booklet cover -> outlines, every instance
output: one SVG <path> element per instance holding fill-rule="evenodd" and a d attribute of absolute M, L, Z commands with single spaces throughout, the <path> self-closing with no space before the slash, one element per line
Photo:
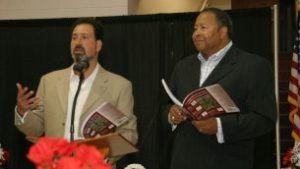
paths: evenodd
<path fill-rule="evenodd" d="M 189 112 L 188 117 L 193 120 L 197 120 L 206 119 L 212 117 L 218 116 L 224 113 L 235 113 L 240 112 L 240 110 L 230 97 L 226 91 L 218 84 L 216 84 L 201 88 L 195 90 L 191 92 L 187 95 L 182 103 L 176 98 L 169 88 L 164 80 L 165 79 L 162 79 L 162 83 L 168 95 L 173 102 L 178 105 L 184 108 Z"/>
<path fill-rule="evenodd" d="M 88 117 L 84 120 L 81 130 L 82 134 L 85 138 L 89 138 L 97 136 L 100 136 L 115 132 L 116 128 L 128 121 L 128 117 L 114 106 L 108 102 L 104 102 L 104 103 L 97 108 L 97 109 L 90 113 Z"/>
<path fill-rule="evenodd" d="M 103 136 L 85 139 L 83 140 L 77 140 L 76 142 L 80 144 L 92 145 L 96 147 L 100 150 L 102 150 L 102 153 L 109 157 L 113 157 L 123 155 L 130 153 L 138 152 L 138 149 L 133 144 L 120 134 L 118 133 L 110 133 L 108 134 Z"/>

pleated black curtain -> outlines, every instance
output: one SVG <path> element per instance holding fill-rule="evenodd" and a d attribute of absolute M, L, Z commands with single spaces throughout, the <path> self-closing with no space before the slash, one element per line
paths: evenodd
<path fill-rule="evenodd" d="M 138 145 L 140 152 L 128 155 L 119 161 L 118 168 L 123 168 L 129 163 L 141 163 L 148 169 L 157 169 L 161 166 L 167 166 L 167 158 L 163 157 L 168 152 L 167 148 L 168 132 L 161 128 L 159 108 L 161 98 L 164 93 L 159 79 L 164 78 L 168 80 L 175 64 L 178 60 L 195 52 L 191 39 L 193 28 L 193 23 L 198 13 L 185 13 L 183 14 L 163 14 L 139 16 L 97 17 L 105 26 L 103 49 L 100 55 L 100 62 L 106 69 L 124 76 L 132 82 L 135 101 L 134 111 L 138 119 L 139 140 Z M 72 62 L 69 50 L 70 36 L 70 26 L 75 19 L 47 19 L 43 20 L 0 21 L 0 76 L 0 144 L 12 154 L 8 169 L 25 168 L 29 169 L 34 167 L 26 160 L 26 154 L 31 143 L 25 140 L 24 136 L 14 126 L 14 108 L 16 101 L 16 90 L 15 83 L 20 82 L 35 90 L 42 75 L 53 70 L 59 69 L 69 66 Z M 272 62 L 272 54 L 271 9 L 266 8 L 241 11 L 228 11 L 234 21 L 234 33 L 233 42 L 239 47 L 267 58 Z M 259 155 L 269 155 L 274 164 L 274 135 L 271 133 L 258 143 L 264 143 L 272 145 L 262 152 L 258 152 Z"/>

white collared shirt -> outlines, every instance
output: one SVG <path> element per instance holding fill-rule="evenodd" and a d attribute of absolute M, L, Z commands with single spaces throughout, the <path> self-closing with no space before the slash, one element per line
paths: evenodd
<path fill-rule="evenodd" d="M 99 67 L 98 63 L 95 69 L 94 69 L 92 73 L 88 78 L 83 81 L 80 92 L 78 96 L 75 110 L 74 123 L 74 139 L 79 139 L 78 134 L 80 131 L 79 125 L 80 117 L 82 113 L 82 110 L 89 94 L 91 90 L 92 85 L 96 77 Z M 65 131 L 64 138 L 68 139 L 69 141 L 70 137 L 70 131 L 71 121 L 72 107 L 75 95 L 76 92 L 78 87 L 79 81 L 79 76 L 75 75 L 73 71 L 71 71 L 69 86 L 69 88 L 67 116 L 65 123 Z"/>
<path fill-rule="evenodd" d="M 227 45 L 220 50 L 214 54 L 210 56 L 209 56 L 207 60 L 203 57 L 201 53 L 198 53 L 197 58 L 200 60 L 201 64 L 200 76 L 199 87 L 201 87 L 203 83 L 211 73 L 218 64 L 220 62 L 227 52 L 232 45 L 232 41 L 230 41 Z"/>

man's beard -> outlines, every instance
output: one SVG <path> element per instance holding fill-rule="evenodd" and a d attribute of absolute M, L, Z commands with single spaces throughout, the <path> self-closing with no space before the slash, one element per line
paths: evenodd
<path fill-rule="evenodd" d="M 79 62 L 77 61 L 81 59 L 78 57 L 83 57 L 83 56 L 88 58 L 89 61 L 94 60 L 96 56 L 92 55 L 90 55 L 86 54 L 86 52 L 84 48 L 80 45 L 76 46 L 75 47 L 72 51 L 72 57 L 74 61 L 74 63 Z"/>
<path fill-rule="evenodd" d="M 90 58 L 91 57 L 89 57 L 85 55 L 75 55 L 75 63 L 73 67 L 73 69 L 75 72 L 76 73 L 81 73 L 85 72 L 88 68 L 90 64 L 89 62 Z"/>

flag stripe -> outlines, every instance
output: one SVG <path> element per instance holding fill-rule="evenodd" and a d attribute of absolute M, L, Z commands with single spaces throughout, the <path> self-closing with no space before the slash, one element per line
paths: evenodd
<path fill-rule="evenodd" d="M 290 63 L 291 69 L 291 74 L 289 82 L 289 84 L 288 101 L 290 106 L 290 116 L 292 120 L 292 137 L 296 140 L 294 141 L 300 142 L 300 111 L 299 107 L 300 99 L 300 66 L 299 62 L 300 56 L 300 37 L 299 30 L 300 17 L 298 17 L 297 24 L 297 29 L 298 31 L 295 38 L 294 47 L 291 64 Z"/>

